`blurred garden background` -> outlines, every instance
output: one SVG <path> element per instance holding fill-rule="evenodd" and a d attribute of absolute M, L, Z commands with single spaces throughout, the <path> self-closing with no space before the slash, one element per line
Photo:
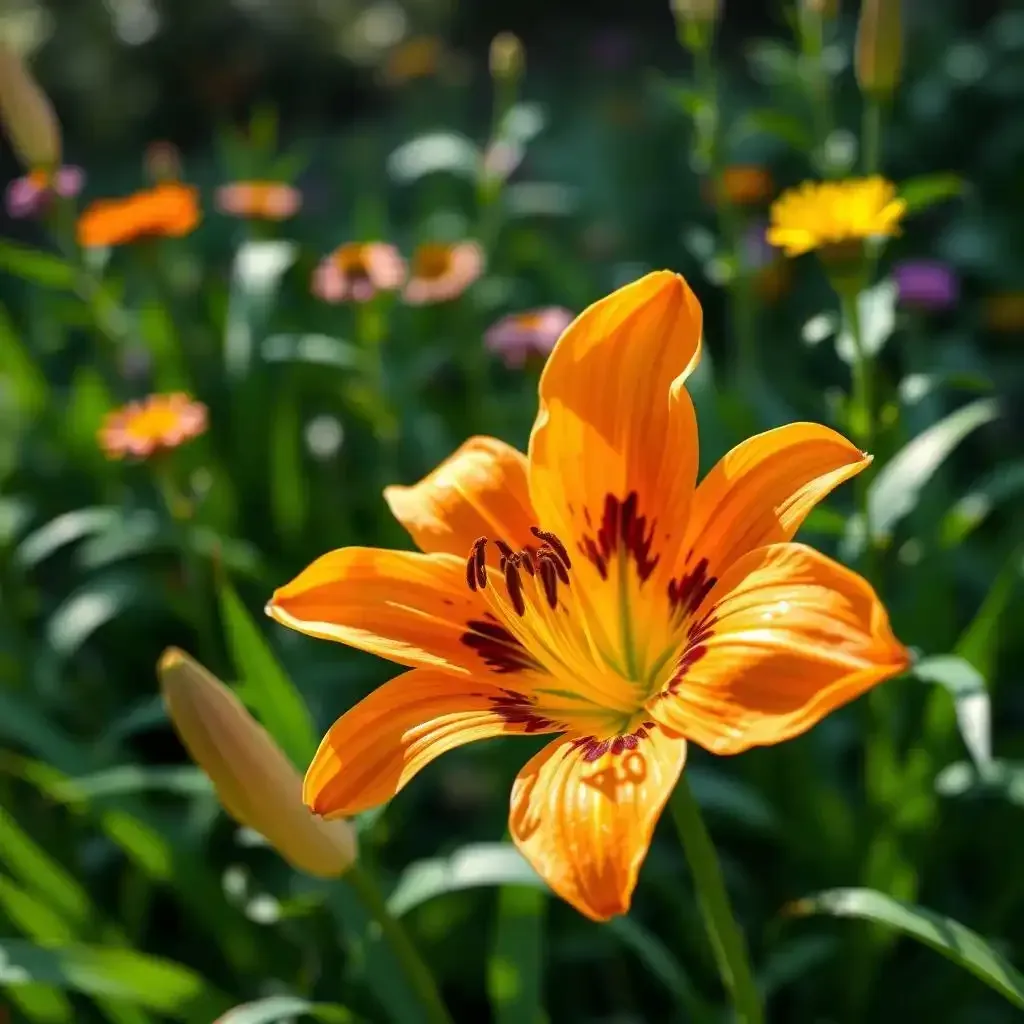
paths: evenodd
<path fill-rule="evenodd" d="M 891 2 L 872 45 L 854 0 L 611 0 L 551 3 L 418 0 L 0 0 L 0 42 L 23 58 L 57 113 L 67 179 L 34 165 L 8 123 L 0 161 L 6 196 L 0 242 L 0 1024 L 428 1020 L 385 920 L 400 923 L 458 1024 L 724 1022 L 732 1017 L 671 821 L 660 824 L 629 915 L 595 924 L 546 891 L 507 841 L 508 791 L 524 759 L 522 739 L 468 745 L 432 764 L 389 805 L 356 818 L 359 872 L 315 879 L 231 817 L 171 726 L 155 667 L 167 647 L 183 650 L 236 690 L 299 769 L 330 722 L 396 672 L 380 659 L 283 629 L 262 615 L 271 594 L 322 553 L 349 544 L 412 548 L 381 496 L 385 485 L 415 483 L 472 436 L 490 433 L 525 450 L 545 354 L 571 315 L 654 268 L 683 273 L 704 308 L 704 358 L 688 385 L 698 412 L 701 473 L 745 436 L 810 419 L 873 442 L 871 475 L 839 489 L 806 520 L 799 538 L 871 576 L 916 666 L 788 745 L 718 759 L 692 746 L 686 772 L 715 842 L 771 1022 L 1003 1024 L 1024 1009 L 1024 632 L 1024 2 Z M 773 199 L 802 181 L 885 176 L 907 204 L 900 234 L 871 251 L 856 334 L 814 255 L 790 258 L 764 241 Z M 181 391 L 206 409 L 166 452 L 131 448 L 109 415 L 129 402 Z M 79 216 L 93 201 L 163 189 L 198 188 L 196 211 L 150 207 L 84 228 Z M 871 366 L 869 401 L 851 391 L 859 351 Z M 865 83 L 873 44 L 890 80 Z"/>

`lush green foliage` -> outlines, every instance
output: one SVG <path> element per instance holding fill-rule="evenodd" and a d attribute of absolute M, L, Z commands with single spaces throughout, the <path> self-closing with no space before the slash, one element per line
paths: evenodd
<path fill-rule="evenodd" d="M 849 484 L 809 518 L 801 538 L 872 574 L 900 636 L 920 656 L 912 672 L 791 743 L 726 761 L 693 751 L 686 773 L 707 819 L 773 1021 L 1014 1021 L 1024 1003 L 1024 876 L 1020 869 L 1024 783 L 1024 705 L 1013 691 L 1021 656 L 1024 460 L 1021 455 L 1022 301 L 992 307 L 1022 270 L 1020 181 L 1023 12 L 1009 9 L 977 36 L 951 36 L 948 24 L 909 26 L 906 77 L 882 121 L 882 169 L 899 184 L 910 210 L 903 233 L 880 254 L 859 312 L 875 388 L 870 406 L 851 393 L 851 328 L 815 259 L 753 261 L 743 239 L 764 212 L 716 200 L 706 185 L 731 164 L 763 164 L 782 182 L 859 173 L 859 104 L 850 67 L 853 21 L 830 27 L 824 52 L 806 35 L 751 43 L 743 67 L 675 78 L 629 66 L 603 75 L 586 94 L 550 91 L 528 72 L 519 97 L 499 93 L 489 139 L 526 147 L 526 159 L 507 181 L 480 171 L 485 142 L 469 141 L 466 96 L 418 79 L 388 120 L 332 146 L 288 149 L 266 113 L 185 174 L 203 185 L 207 215 L 195 234 L 96 254 L 78 251 L 65 205 L 30 244 L 0 241 L 0 753 L 0 934 L 0 991 L 17 1021 L 209 1022 L 235 1005 L 224 1023 L 422 1019 L 375 924 L 371 875 L 433 971 L 455 1021 L 726 1021 L 723 992 L 671 822 L 659 828 L 630 915 L 596 926 L 552 898 L 504 838 L 510 785 L 529 741 L 481 743 L 446 755 L 387 807 L 360 818 L 360 876 L 328 884 L 300 876 L 223 814 L 204 775 L 188 763 L 164 715 L 153 666 L 169 643 L 187 650 L 232 684 L 297 765 L 307 761 L 318 731 L 392 673 L 376 659 L 289 633 L 257 616 L 270 593 L 323 551 L 348 544 L 410 546 L 381 501 L 383 485 L 419 479 L 471 434 L 492 433 L 523 447 L 536 407 L 536 368 L 507 369 L 482 347 L 483 331 L 502 314 L 551 303 L 576 310 L 648 269 L 665 265 L 686 275 L 705 307 L 706 358 L 691 382 L 700 425 L 702 470 L 750 432 L 807 418 L 858 436 L 869 421 L 876 460 L 861 504 Z M 322 253 L 343 241 L 379 238 L 399 244 L 478 237 L 489 255 L 486 275 L 454 302 L 415 308 L 387 295 L 367 305 L 326 305 L 310 295 L 309 280 Z M 209 432 L 156 462 L 110 462 L 95 439 L 105 414 L 131 397 L 184 388 L 209 406 Z M 307 204 L 295 221 L 271 227 L 220 217 L 211 206 L 212 185 L 240 178 L 302 176 Z M 889 271 L 899 257 L 942 257 L 962 278 L 959 301 L 932 313 L 900 305 Z M 976 148 L 956 142 L 965 109 L 986 125 L 964 127 Z"/>

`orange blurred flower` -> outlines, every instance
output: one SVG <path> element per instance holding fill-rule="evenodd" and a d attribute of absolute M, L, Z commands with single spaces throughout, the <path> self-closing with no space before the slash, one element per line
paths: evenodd
<path fill-rule="evenodd" d="M 471 240 L 451 245 L 430 243 L 419 246 L 412 256 L 410 278 L 404 290 L 405 302 L 416 305 L 428 304 L 452 300 L 464 292 L 482 273 L 484 266 L 484 254 L 480 246 Z"/>
<path fill-rule="evenodd" d="M 120 459 L 125 457 L 146 458 L 160 451 L 173 448 L 205 432 L 207 425 L 207 409 L 205 405 L 180 392 L 167 394 L 153 394 L 140 401 L 135 401 L 108 413 L 98 433 L 98 444 L 110 459 Z"/>
<path fill-rule="evenodd" d="M 816 503 L 868 465 L 871 458 L 829 427 L 795 422 L 739 443 L 697 487 L 698 443 L 695 411 L 684 382 L 699 360 L 702 308 L 681 276 L 661 271 L 636 281 L 590 307 L 561 335 L 545 366 L 527 456 L 495 438 L 473 437 L 418 484 L 386 488 L 384 498 L 423 553 L 352 547 L 327 553 L 274 593 L 267 609 L 273 619 L 299 631 L 359 648 L 412 668 L 370 694 L 331 726 L 305 776 L 304 800 L 327 819 L 351 816 L 390 799 L 439 754 L 474 740 L 505 735 L 550 735 L 551 741 L 524 766 L 512 788 L 509 828 L 516 845 L 553 890 L 589 917 L 600 921 L 626 912 L 658 818 L 684 766 L 689 741 L 721 755 L 781 742 L 805 732 L 830 712 L 905 669 L 910 657 L 891 631 L 885 610 L 865 579 L 792 538 Z"/>
<path fill-rule="evenodd" d="M 367 301 L 380 291 L 390 291 L 401 287 L 406 275 L 405 263 L 395 246 L 381 242 L 366 243 L 348 243 L 340 246 L 322 260 L 313 274 L 312 292 L 324 301 L 335 303 L 351 300 Z"/>
<path fill-rule="evenodd" d="M 122 198 L 97 200 L 85 209 L 79 217 L 77 227 L 78 243 L 84 247 L 111 246 L 126 244 L 147 238 L 185 236 L 195 229 L 201 218 L 197 189 L 192 186 L 175 183 L 163 183 Z"/>
<path fill-rule="evenodd" d="M 763 203 L 771 198 L 774 186 L 771 175 L 764 168 L 754 165 L 736 165 L 725 168 L 722 173 L 719 185 L 722 196 L 730 203 L 737 206 L 749 206 Z"/>
<path fill-rule="evenodd" d="M 391 84 L 398 85 L 412 80 L 431 76 L 436 73 L 444 56 L 445 48 L 441 39 L 436 36 L 418 36 L 410 39 L 398 45 L 388 54 L 383 71 L 385 80 Z"/>
<path fill-rule="evenodd" d="M 287 183 L 268 181 L 247 181 L 228 184 L 216 189 L 215 204 L 220 212 L 241 218 L 278 221 L 290 218 L 301 208 L 301 192 Z"/>

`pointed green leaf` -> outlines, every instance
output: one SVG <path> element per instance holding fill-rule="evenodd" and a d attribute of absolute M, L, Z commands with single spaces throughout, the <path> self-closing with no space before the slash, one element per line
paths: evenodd
<path fill-rule="evenodd" d="M 239 694 L 293 762 L 302 768 L 309 764 L 317 745 L 317 737 L 309 711 L 300 694 L 276 658 L 270 646 L 232 586 L 225 580 L 219 585 L 219 600 L 228 646 L 242 685 Z"/>
<path fill-rule="evenodd" d="M 3 270 L 34 284 L 60 291 L 73 291 L 76 282 L 77 274 L 75 267 L 67 261 L 56 255 L 6 241 L 0 241 L 0 266 Z"/>
<path fill-rule="evenodd" d="M 480 843 L 463 846 L 447 857 L 440 857 L 414 862 L 404 870 L 388 900 L 388 907 L 391 913 L 399 917 L 428 900 L 447 893 L 481 886 L 522 885 L 545 889 L 544 883 L 515 847 L 509 843 Z"/>
<path fill-rule="evenodd" d="M 989 695 L 983 678 L 976 668 L 963 658 L 952 655 L 941 655 L 922 659 L 914 665 L 913 674 L 922 680 L 940 685 L 948 691 L 954 700 L 958 725 L 963 740 L 972 758 L 979 768 L 991 762 L 991 712 Z"/>
<path fill-rule="evenodd" d="M 331 1004 L 314 1003 L 299 997 L 283 995 L 276 995 L 237 1006 L 218 1018 L 214 1024 L 283 1024 L 303 1015 L 332 1024 L 355 1024 L 357 1018 L 349 1011 L 343 1007 Z"/>
<path fill-rule="evenodd" d="M 892 898 L 875 890 L 850 888 L 828 890 L 800 899 L 787 908 L 788 912 L 799 917 L 818 914 L 861 919 L 892 928 L 931 947 L 956 964 L 972 973 L 1015 1005 L 1024 1009 L 1024 977 L 998 952 L 978 934 L 955 920 L 930 910 Z"/>
<path fill-rule="evenodd" d="M 955 647 L 955 652 L 971 664 L 986 678 L 993 678 L 1001 637 L 1000 623 L 1010 605 L 1018 584 L 1024 576 L 1024 545 L 1019 545 L 1009 556 L 998 574 L 975 617 L 960 636 Z"/>
<path fill-rule="evenodd" d="M 908 214 L 918 212 L 938 203 L 957 196 L 963 192 L 965 185 L 964 179 L 954 173 L 937 173 L 912 178 L 905 181 L 899 186 L 898 195 L 905 201 Z"/>
<path fill-rule="evenodd" d="M 979 427 L 993 420 L 999 413 L 998 403 L 991 399 L 980 399 L 958 409 L 911 440 L 878 472 L 869 489 L 869 520 L 873 535 L 880 540 L 888 539 L 899 521 L 916 507 L 922 491 L 942 464 L 966 436 Z"/>
<path fill-rule="evenodd" d="M 214 1020 L 228 1005 L 228 1001 L 197 974 L 183 965 L 130 950 L 82 945 L 47 947 L 20 940 L 1 938 L 0 943 L 0 985 L 42 983 L 93 997 L 121 999 L 183 1021 Z"/>

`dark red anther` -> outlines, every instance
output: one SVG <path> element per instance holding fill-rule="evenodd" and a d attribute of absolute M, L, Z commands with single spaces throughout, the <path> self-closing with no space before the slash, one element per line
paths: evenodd
<path fill-rule="evenodd" d="M 523 595 L 522 583 L 516 562 L 510 558 L 505 561 L 505 582 L 509 597 L 516 612 L 521 618 L 525 613 L 525 601 Z"/>
<path fill-rule="evenodd" d="M 481 590 L 486 588 L 487 581 L 486 568 L 486 538 L 481 538 L 476 542 L 475 557 L 476 580 L 478 585 Z"/>
<path fill-rule="evenodd" d="M 528 549 L 525 548 L 518 553 L 519 562 L 522 567 L 531 577 L 535 575 L 535 566 L 534 557 Z"/>
<path fill-rule="evenodd" d="M 533 526 L 530 531 L 537 537 L 548 545 L 557 555 L 567 570 L 572 568 L 571 563 L 566 547 L 555 534 Z"/>
<path fill-rule="evenodd" d="M 474 541 L 466 565 L 466 581 L 471 591 L 477 590 L 478 586 L 482 588 L 486 585 L 486 573 L 481 577 L 480 567 L 485 559 L 486 538 L 482 537 Z"/>
<path fill-rule="evenodd" d="M 556 609 L 558 601 L 557 594 L 557 573 L 555 566 L 557 559 L 553 557 L 546 558 L 540 557 L 538 561 L 538 569 L 542 585 L 547 602 L 552 609 Z"/>

